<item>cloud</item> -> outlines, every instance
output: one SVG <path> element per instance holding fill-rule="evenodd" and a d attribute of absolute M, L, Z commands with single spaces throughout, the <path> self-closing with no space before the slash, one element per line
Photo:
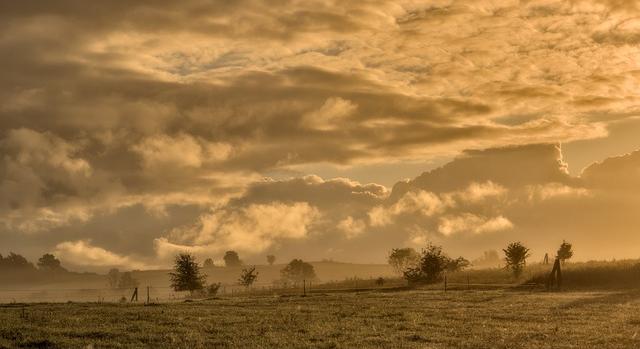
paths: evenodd
<path fill-rule="evenodd" d="M 640 150 L 635 152 L 619 156 L 606 159 L 601 162 L 593 164 L 584 169 L 581 176 L 587 184 L 597 189 L 614 190 L 636 190 L 640 189 L 640 181 L 637 180 L 640 173 Z"/>
<path fill-rule="evenodd" d="M 119 255 L 99 247 L 93 246 L 89 240 L 80 240 L 78 241 L 71 241 L 59 243 L 55 248 L 54 253 L 60 258 L 63 263 L 67 263 L 74 266 L 91 267 L 99 267 L 103 268 L 110 267 L 117 267 L 131 269 L 142 269 L 150 266 L 135 260 L 130 257 Z"/>
<path fill-rule="evenodd" d="M 455 234 L 469 232 L 476 234 L 488 233 L 493 232 L 510 229 L 514 227 L 512 223 L 505 217 L 501 216 L 489 218 L 466 213 L 458 216 L 449 216 L 441 217 L 438 227 L 438 231 L 445 236 L 449 236 Z"/>
<path fill-rule="evenodd" d="M 170 238 L 179 242 L 174 244 L 168 238 L 160 238 L 155 241 L 157 252 L 162 258 L 181 250 L 197 252 L 204 251 L 211 253 L 218 253 L 228 250 L 236 250 L 241 252 L 256 253 L 263 252 L 274 244 L 286 239 L 302 239 L 307 238 L 309 227 L 320 215 L 319 211 L 307 203 L 299 203 L 287 204 L 276 202 L 268 205 L 262 204 L 252 204 L 239 211 L 222 209 L 203 216 L 195 226 L 173 231 Z"/>
<path fill-rule="evenodd" d="M 591 195 L 590 191 L 583 187 L 574 187 L 558 183 L 550 183 L 546 184 L 527 187 L 529 194 L 529 200 L 540 201 L 556 198 L 566 198 L 573 199 Z"/>
<path fill-rule="evenodd" d="M 528 230 L 526 214 L 542 209 L 559 228 L 564 215 L 543 210 L 554 205 L 577 205 L 577 212 L 593 212 L 580 205 L 600 205 L 605 195 L 624 213 L 635 191 L 635 154 L 590 166 L 580 178 L 569 175 L 559 146 L 550 144 L 607 137 L 610 124 L 638 115 L 638 5 L 624 0 L 443 1 L 260 1 L 102 2 L 86 8 L 73 0 L 63 0 L 36 6 L 17 1 L 0 3 L 0 46 L 3 77 L 0 83 L 0 219 L 3 236 L 39 235 L 44 248 L 66 241 L 99 240 L 96 232 L 82 229 L 110 217 L 125 216 L 157 231 L 124 232 L 141 235 L 145 254 L 153 253 L 153 240 L 171 250 L 200 247 L 219 251 L 207 238 L 235 247 L 235 240 L 254 243 L 251 253 L 278 248 L 276 240 L 289 235 L 288 247 L 307 248 L 320 257 L 324 251 L 353 251 L 360 240 L 374 245 L 362 258 L 414 236 L 444 239 L 438 228 L 441 217 L 475 217 L 479 226 L 501 216 L 514 227 L 494 232 L 486 245 Z M 396 163 L 427 164 L 437 158 L 453 161 L 389 188 L 343 178 L 325 179 L 315 176 L 266 180 L 262 178 L 320 165 L 351 167 Z M 304 238 L 291 239 L 292 233 L 251 235 L 261 212 L 276 215 L 273 206 L 290 212 L 296 232 L 306 231 Z M 135 250 L 111 232 L 98 243 L 122 255 Z M 200 219 L 185 224 L 181 209 Z M 73 239 L 56 235 L 64 228 L 75 233 Z M 127 210 L 147 210 L 136 218 Z M 462 246 L 459 233 L 449 239 Z M 416 176 L 402 172 L 397 179 Z"/>
<path fill-rule="evenodd" d="M 373 226 L 384 226 L 394 221 L 397 216 L 406 215 L 419 215 L 428 217 L 443 210 L 446 204 L 436 195 L 432 193 L 424 191 L 412 192 L 407 193 L 399 200 L 392 205 L 387 207 L 378 206 L 372 209 L 368 214 L 370 221 Z"/>
<path fill-rule="evenodd" d="M 357 237 L 361 235 L 365 232 L 366 227 L 366 223 L 362 220 L 354 220 L 352 216 L 348 216 L 348 217 L 341 221 L 337 223 L 337 228 L 345 233 L 345 234 L 348 239 L 352 239 Z"/>

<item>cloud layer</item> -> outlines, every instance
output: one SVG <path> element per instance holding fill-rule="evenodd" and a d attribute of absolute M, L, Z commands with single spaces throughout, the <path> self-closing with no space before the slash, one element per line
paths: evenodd
<path fill-rule="evenodd" d="M 541 212 L 579 199 L 581 210 L 592 210 L 604 200 L 629 200 L 617 212 L 626 212 L 638 185 L 635 177 L 636 153 L 608 160 L 587 168 L 581 177 L 570 176 L 555 143 L 606 137 L 611 125 L 638 118 L 640 11 L 634 2 L 606 0 L 464 0 L 338 1 L 332 0 L 232 1 L 109 1 L 86 6 L 76 0 L 64 0 L 43 4 L 28 1 L 0 3 L 0 53 L 0 92 L 0 243 L 33 254 L 59 247 L 69 256 L 100 254 L 97 249 L 153 266 L 177 248 L 212 254 L 231 247 L 256 256 L 267 251 L 308 248 L 312 257 L 376 260 L 383 249 L 428 237 L 447 239 L 463 250 L 466 243 L 494 243 L 512 232 L 527 232 L 525 212 L 540 207 Z M 389 188 L 347 179 L 324 179 L 298 171 L 316 166 L 350 167 L 417 163 L 457 157 L 455 161 Z M 588 227 L 565 225 L 567 229 L 590 231 Z M 398 180 L 417 173 L 397 173 Z M 373 247 L 353 256 L 365 244 Z M 556 214 L 548 222 L 561 223 Z"/>

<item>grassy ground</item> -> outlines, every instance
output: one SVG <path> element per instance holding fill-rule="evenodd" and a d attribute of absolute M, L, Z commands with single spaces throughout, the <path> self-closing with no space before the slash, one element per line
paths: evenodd
<path fill-rule="evenodd" d="M 406 291 L 401 292 L 380 292 L 317 294 L 306 297 L 235 297 L 196 302 L 163 304 L 150 306 L 134 305 L 74 303 L 66 304 L 12 304 L 0 306 L 0 347 L 78 348 L 129 347 L 184 348 L 461 348 L 640 348 L 640 291 L 592 293 L 524 293 L 509 291 Z"/>

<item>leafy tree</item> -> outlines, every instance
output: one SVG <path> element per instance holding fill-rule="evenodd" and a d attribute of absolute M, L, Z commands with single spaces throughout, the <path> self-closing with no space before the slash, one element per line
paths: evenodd
<path fill-rule="evenodd" d="M 203 266 L 206 268 L 210 268 L 215 266 L 214 261 L 210 258 L 208 258 L 204 261 Z"/>
<path fill-rule="evenodd" d="M 436 282 L 440 280 L 443 272 L 448 265 L 449 259 L 443 252 L 442 247 L 434 245 L 430 243 L 423 251 L 419 263 L 419 267 L 425 282 L 430 283 Z"/>
<path fill-rule="evenodd" d="M 106 276 L 109 287 L 113 288 L 117 288 L 119 283 L 120 277 L 120 273 L 118 269 L 114 268 L 110 269 Z"/>
<path fill-rule="evenodd" d="M 394 248 L 390 253 L 388 257 L 388 264 L 390 264 L 398 274 L 403 274 L 403 272 L 409 268 L 415 266 L 418 262 L 421 256 L 412 248 Z"/>
<path fill-rule="evenodd" d="M 276 257 L 273 255 L 267 255 L 267 261 L 269 265 L 273 265 L 276 260 Z"/>
<path fill-rule="evenodd" d="M 424 280 L 424 276 L 420 268 L 421 267 L 416 266 L 414 267 L 410 267 L 404 270 L 403 275 L 403 276 L 410 284 L 414 284 L 423 282 Z"/>
<path fill-rule="evenodd" d="M 237 252 L 235 251 L 226 251 L 224 256 L 223 259 L 225 263 L 225 266 L 230 267 L 237 267 L 242 265 L 242 261 L 241 261 Z"/>
<path fill-rule="evenodd" d="M 4 257 L 0 256 L 0 268 L 10 270 L 18 270 L 22 271 L 29 270 L 35 270 L 34 265 L 21 255 L 17 254 L 11 251 L 8 256 Z"/>
<path fill-rule="evenodd" d="M 185 253 L 181 253 L 175 257 L 174 267 L 174 271 L 170 273 L 171 287 L 176 291 L 189 291 L 193 293 L 194 291 L 203 289 L 206 281 L 206 275 L 202 273 L 200 267 L 196 261 L 195 256 Z"/>
<path fill-rule="evenodd" d="M 572 244 L 567 242 L 563 240 L 563 242 L 557 252 L 557 255 L 561 262 L 564 264 L 566 260 L 572 258 L 573 254 L 572 248 Z"/>
<path fill-rule="evenodd" d="M 133 277 L 131 272 L 125 272 L 120 275 L 120 277 L 118 283 L 118 288 L 135 288 L 139 286 L 139 281 L 134 278 Z"/>
<path fill-rule="evenodd" d="M 42 256 L 38 261 L 37 265 L 40 270 L 53 271 L 67 271 L 61 266 L 61 262 L 53 255 L 48 253 Z"/>
<path fill-rule="evenodd" d="M 254 267 L 248 268 L 244 268 L 241 273 L 240 277 L 238 281 L 239 284 L 244 286 L 247 287 L 251 286 L 257 279 L 258 275 L 258 273 L 256 270 L 255 265 Z"/>
<path fill-rule="evenodd" d="M 513 242 L 508 245 L 507 248 L 503 249 L 505 256 L 506 268 L 511 269 L 515 277 L 517 278 L 521 275 L 524 268 L 526 264 L 526 259 L 530 256 L 528 248 L 523 245 L 519 242 Z"/>
<path fill-rule="evenodd" d="M 447 261 L 446 265 L 446 269 L 448 272 L 452 272 L 461 271 L 470 266 L 471 266 L 471 263 L 466 259 L 462 257 L 459 257 L 455 259 L 448 258 Z"/>
<path fill-rule="evenodd" d="M 294 259 L 284 267 L 281 271 L 281 275 L 283 279 L 288 280 L 295 282 L 301 282 L 304 280 L 315 280 L 316 276 L 314 268 L 312 264 L 305 262 L 300 259 Z"/>
<path fill-rule="evenodd" d="M 210 297 L 216 296 L 222 286 L 222 284 L 218 282 L 219 283 L 213 283 L 207 286 L 206 285 L 205 291 L 206 295 Z"/>
<path fill-rule="evenodd" d="M 483 255 L 473 261 L 473 265 L 483 267 L 497 267 L 501 262 L 501 260 L 498 251 L 494 250 L 483 251 Z"/>

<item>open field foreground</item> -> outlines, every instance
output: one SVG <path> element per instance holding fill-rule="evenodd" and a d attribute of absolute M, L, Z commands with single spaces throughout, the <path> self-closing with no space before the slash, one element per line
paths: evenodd
<path fill-rule="evenodd" d="M 0 348 L 36 347 L 41 348 L 126 348 L 143 347 L 168 348 L 451 348 L 640 348 L 640 292 L 618 292 L 526 293 L 500 290 L 496 291 L 423 291 L 316 294 L 306 297 L 296 296 L 230 297 L 201 301 L 150 305 L 69 303 L 65 304 L 7 304 L 0 307 Z"/>

